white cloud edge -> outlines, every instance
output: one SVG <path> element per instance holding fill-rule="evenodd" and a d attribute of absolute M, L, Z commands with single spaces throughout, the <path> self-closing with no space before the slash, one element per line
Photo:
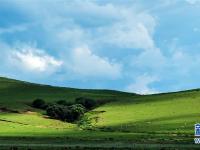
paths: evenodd
<path fill-rule="evenodd" d="M 10 55 L 10 60 L 14 66 L 18 67 L 20 70 L 34 73 L 52 73 L 62 66 L 63 62 L 46 53 L 45 50 L 40 49 L 29 45 L 21 45 L 20 47 L 16 48 L 12 48 Z"/>

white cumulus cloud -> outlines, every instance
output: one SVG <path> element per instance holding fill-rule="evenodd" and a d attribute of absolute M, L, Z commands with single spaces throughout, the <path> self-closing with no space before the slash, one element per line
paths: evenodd
<path fill-rule="evenodd" d="M 129 85 L 126 89 L 126 91 L 131 92 L 137 93 L 140 94 L 151 94 L 158 93 L 158 91 L 153 88 L 150 87 L 150 83 L 151 84 L 154 82 L 158 81 L 158 78 L 157 78 L 153 76 L 149 76 L 144 74 L 145 75 L 142 75 L 136 78 L 135 82 Z"/>
<path fill-rule="evenodd" d="M 107 58 L 96 55 L 86 46 L 82 46 L 82 47 L 75 48 L 72 52 L 71 59 L 71 61 L 69 61 L 68 68 L 79 75 L 83 76 L 92 77 L 112 78 L 114 79 L 120 77 L 121 73 L 121 68 L 120 64 L 114 63 L 109 61 Z"/>
<path fill-rule="evenodd" d="M 56 70 L 57 68 L 61 66 L 63 62 L 54 58 L 54 57 L 49 55 L 42 50 L 34 47 L 26 46 L 24 46 L 17 49 L 12 50 L 12 52 L 10 58 L 14 64 L 20 68 L 22 70 L 30 71 L 35 72 L 52 72 Z"/>

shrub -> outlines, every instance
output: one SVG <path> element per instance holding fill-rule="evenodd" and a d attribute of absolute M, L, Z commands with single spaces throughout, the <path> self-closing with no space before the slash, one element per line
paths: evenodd
<path fill-rule="evenodd" d="M 71 116 L 72 120 L 75 120 L 73 121 L 78 120 L 84 115 L 85 111 L 85 107 L 83 105 L 79 104 L 75 104 L 69 107 L 71 111 Z"/>
<path fill-rule="evenodd" d="M 46 110 L 47 115 L 55 119 L 58 119 L 63 121 L 72 122 L 76 121 L 81 118 L 84 114 L 85 110 L 84 106 L 80 105 L 81 104 L 77 104 L 70 106 L 64 106 L 56 104 L 52 104 L 54 105 L 49 105 L 49 106 Z"/>
<path fill-rule="evenodd" d="M 74 104 L 73 102 L 69 101 L 67 101 L 65 105 L 66 106 L 70 106 Z"/>
<path fill-rule="evenodd" d="M 95 100 L 87 98 L 81 97 L 79 99 L 78 97 L 75 101 L 75 103 L 83 105 L 85 108 L 90 109 L 94 108 L 97 104 L 97 102 Z"/>
<path fill-rule="evenodd" d="M 70 109 L 68 108 L 70 107 L 64 106 L 66 107 L 62 107 L 62 114 L 60 116 L 60 120 L 68 122 L 74 122 L 75 120 L 73 118 L 71 113 L 72 113 Z"/>
<path fill-rule="evenodd" d="M 37 99 L 33 101 L 32 106 L 36 108 L 43 109 L 47 108 L 46 107 L 46 104 L 44 100 L 40 99 Z"/>
<path fill-rule="evenodd" d="M 60 106 L 55 104 L 52 104 L 48 106 L 46 110 L 47 115 L 51 117 L 56 119 L 60 119 L 62 117 L 60 117 L 62 113 L 61 107 Z"/>
<path fill-rule="evenodd" d="M 56 102 L 57 104 L 62 105 L 66 105 L 66 101 L 64 100 L 60 100 Z"/>
<path fill-rule="evenodd" d="M 60 101 L 55 102 L 60 105 L 69 106 L 73 105 L 73 102 L 62 100 L 58 100 Z"/>

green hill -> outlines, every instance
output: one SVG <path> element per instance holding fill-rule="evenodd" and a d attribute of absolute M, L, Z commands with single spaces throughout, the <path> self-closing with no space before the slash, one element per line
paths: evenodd
<path fill-rule="evenodd" d="M 0 105 L 17 110 L 21 111 L 29 109 L 33 109 L 28 106 L 29 105 L 30 105 L 34 99 L 39 98 L 45 99 L 45 101 L 49 102 L 53 102 L 64 99 L 71 101 L 78 97 L 83 97 L 94 98 L 94 99 L 103 101 L 106 100 L 115 100 L 115 98 L 123 97 L 124 98 L 128 98 L 136 96 L 136 94 L 134 94 L 122 92 L 111 90 L 99 90 L 79 89 L 69 88 L 59 87 L 55 87 L 47 85 L 42 85 L 25 82 L 15 80 L 11 79 L 5 78 L 0 77 Z"/>
<path fill-rule="evenodd" d="M 128 93 L 109 90 L 101 90 L 77 89 L 35 84 L 4 78 L 0 78 L 0 146 L 7 147 L 14 145 L 25 147 L 23 144 L 30 144 L 33 149 L 39 146 L 45 148 L 54 143 L 55 148 L 58 147 L 85 147 L 89 148 L 98 146 L 110 148 L 119 147 L 123 148 L 136 147 L 160 148 L 161 147 L 176 147 L 181 148 L 196 147 L 193 145 L 194 131 L 194 124 L 200 122 L 200 110 L 199 106 L 200 102 L 200 90 L 194 90 L 171 93 L 150 95 L 140 95 Z M 85 97 L 92 98 L 98 101 L 105 101 L 107 103 L 87 113 L 86 116 L 92 119 L 92 128 L 88 130 L 81 128 L 76 124 L 73 124 L 47 118 L 44 111 L 32 108 L 30 105 L 33 100 L 37 98 L 41 98 L 48 102 L 54 102 L 61 99 L 65 99 L 72 102 L 76 97 Z"/>

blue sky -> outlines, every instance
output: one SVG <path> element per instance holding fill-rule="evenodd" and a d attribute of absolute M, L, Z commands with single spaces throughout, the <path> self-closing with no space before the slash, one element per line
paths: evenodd
<path fill-rule="evenodd" d="M 62 86 L 82 88 L 112 89 L 146 94 L 191 89 L 200 87 L 200 43 L 199 39 L 200 35 L 200 0 L 156 0 L 152 1 L 144 0 L 45 0 L 0 0 L 0 76 L 4 76 L 32 82 Z"/>

